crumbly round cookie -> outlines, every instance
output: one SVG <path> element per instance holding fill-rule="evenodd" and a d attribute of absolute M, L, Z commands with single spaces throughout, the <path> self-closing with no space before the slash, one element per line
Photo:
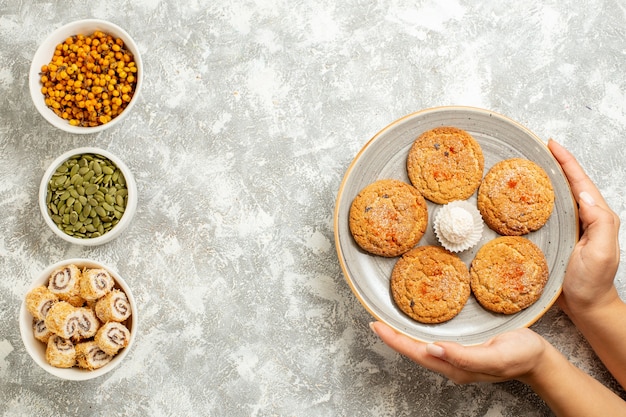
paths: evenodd
<path fill-rule="evenodd" d="M 391 292 L 395 303 L 403 312 L 416 321 L 429 324 L 442 323 L 453 318 L 462 310 L 470 295 L 470 275 L 467 267 L 458 256 L 438 246 L 420 246 L 404 254 L 394 266 L 391 277 Z"/>
<path fill-rule="evenodd" d="M 521 158 L 512 158 L 498 162 L 488 172 L 479 187 L 477 205 L 482 217 L 490 228 L 502 235 L 513 236 L 520 236 L 539 229 L 546 223 L 552 212 L 554 204 L 554 191 L 550 179 L 544 170 L 537 164 L 529 160 Z"/>
<path fill-rule="evenodd" d="M 482 150 L 478 142 L 466 131 L 453 127 L 440 127 L 425 132 L 416 139 L 409 152 L 407 159 L 407 171 L 410 181 L 426 199 L 438 204 L 444 204 L 456 200 L 466 200 L 474 193 L 479 186 L 483 175 L 484 163 L 484 158 Z"/>
<path fill-rule="evenodd" d="M 549 277 L 548 265 L 545 257 L 540 248 L 531 241 L 523 237 L 517 236 L 503 236 L 490 241 L 480 248 L 470 266 L 471 288 L 475 297 L 484 308 L 494 312 L 506 314 L 514 314 L 528 307 L 537 301 L 541 295 Z"/>
<path fill-rule="evenodd" d="M 370 184 L 360 191 L 353 201 L 349 213 L 349 227 L 355 241 L 363 250 L 376 255 L 387 257 L 394 257 L 405 253 L 416 245 L 425 233 L 428 222 L 428 214 L 426 202 L 420 193 L 412 186 L 404 182 L 393 179 L 383 179 Z"/>

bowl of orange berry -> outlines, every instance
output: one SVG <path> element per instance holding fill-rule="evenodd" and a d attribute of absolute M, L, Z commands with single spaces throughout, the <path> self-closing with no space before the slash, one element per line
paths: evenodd
<path fill-rule="evenodd" d="M 37 49 L 32 62 L 29 75 L 29 84 L 31 96 L 37 110 L 50 124 L 69 133 L 82 134 L 96 133 L 120 123 L 127 115 L 138 99 L 143 77 L 143 66 L 138 47 L 127 32 L 115 24 L 100 19 L 87 19 L 69 23 L 53 31 Z"/>

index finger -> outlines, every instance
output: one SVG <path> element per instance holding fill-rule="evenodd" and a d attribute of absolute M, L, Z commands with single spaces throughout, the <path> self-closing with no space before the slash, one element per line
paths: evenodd
<path fill-rule="evenodd" d="M 608 207 L 600 192 L 580 165 L 574 156 L 564 147 L 552 139 L 548 140 L 548 147 L 561 166 L 567 178 L 574 196 L 578 201 L 581 192 L 586 192 L 590 194 L 595 201 L 605 207 Z"/>

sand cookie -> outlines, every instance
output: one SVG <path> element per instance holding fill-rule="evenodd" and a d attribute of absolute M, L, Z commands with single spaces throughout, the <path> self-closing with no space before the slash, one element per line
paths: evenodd
<path fill-rule="evenodd" d="M 377 181 L 367 186 L 357 195 L 352 203 L 349 214 L 349 224 L 350 230 L 357 244 L 364 250 L 373 254 L 386 257 L 394 257 L 406 252 L 415 246 L 425 233 L 428 222 L 428 214 L 426 202 L 419 192 L 413 186 L 398 180 L 386 179 Z"/>
<path fill-rule="evenodd" d="M 438 246 L 421 246 L 406 253 L 398 261 L 393 269 L 391 279 L 391 288 L 392 296 L 397 306 L 406 314 L 413 319 L 422 323 L 440 323 L 450 320 L 460 312 L 466 303 L 470 295 L 470 275 L 467 267 L 458 256 Z"/>
<path fill-rule="evenodd" d="M 444 204 L 456 200 L 466 200 L 474 193 L 480 184 L 483 175 L 484 163 L 484 157 L 480 145 L 468 132 L 454 127 L 439 127 L 423 133 L 414 141 L 407 158 L 407 172 L 411 182 L 425 198 L 435 203 Z"/>
<path fill-rule="evenodd" d="M 515 236 L 505 236 L 492 240 L 479 249 L 470 267 L 471 283 L 472 292 L 480 304 L 485 308 L 492 311 L 505 314 L 511 314 L 516 313 L 528 307 L 537 301 L 541 295 L 549 277 L 548 265 L 545 256 L 539 247 L 526 238 Z"/>
<path fill-rule="evenodd" d="M 479 188 L 477 206 L 483 218 L 489 227 L 501 235 L 518 236 L 540 229 L 548 220 L 552 212 L 554 204 L 554 191 L 549 177 L 541 167 L 532 161 L 520 158 L 514 158 L 501 161 L 493 166 L 485 176 Z"/>

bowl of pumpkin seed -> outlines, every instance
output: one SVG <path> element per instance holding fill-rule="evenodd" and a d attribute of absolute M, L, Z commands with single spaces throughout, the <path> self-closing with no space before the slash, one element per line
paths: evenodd
<path fill-rule="evenodd" d="M 50 164 L 42 178 L 39 191 L 39 204 L 42 215 L 46 223 L 55 234 L 66 241 L 77 245 L 92 246 L 108 243 L 119 236 L 129 225 L 135 213 L 138 199 L 136 182 L 130 170 L 123 161 L 109 151 L 93 147 L 82 147 L 65 152 Z"/>

